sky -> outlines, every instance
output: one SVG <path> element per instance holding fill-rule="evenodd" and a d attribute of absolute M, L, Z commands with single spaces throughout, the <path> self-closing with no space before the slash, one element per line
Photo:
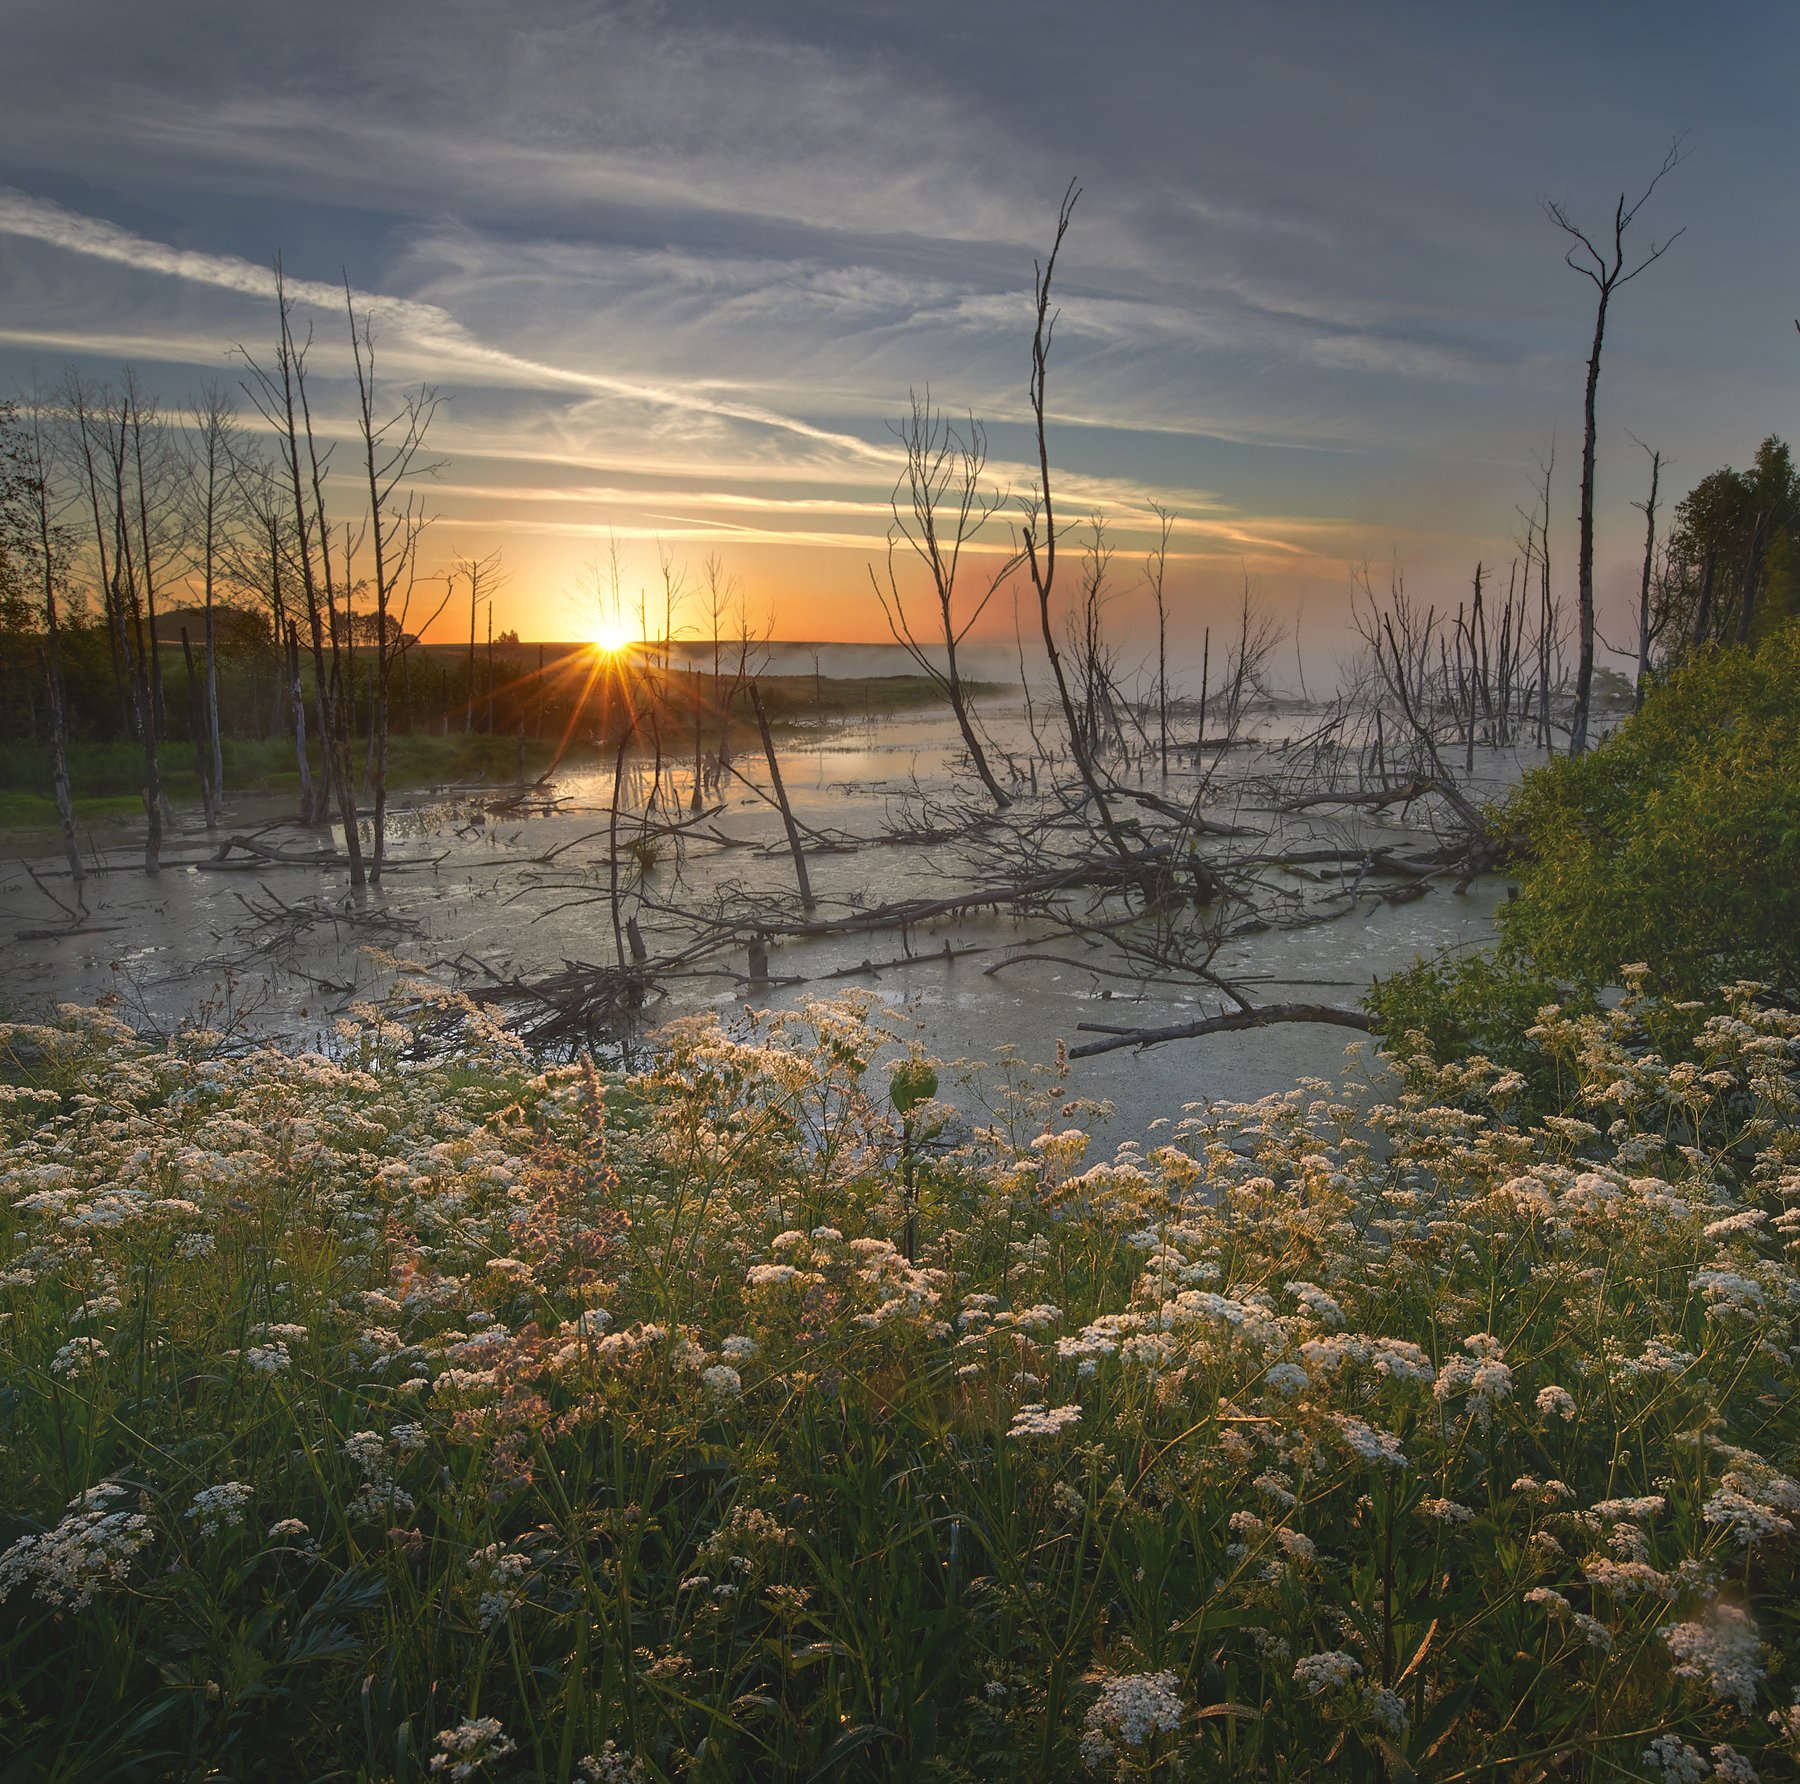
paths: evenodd
<path fill-rule="evenodd" d="M 343 281 L 372 313 L 381 379 L 438 389 L 425 569 L 501 549 L 508 574 L 496 618 L 528 638 L 585 637 L 594 623 L 593 569 L 615 551 L 627 592 L 714 553 L 781 637 L 882 638 L 868 567 L 884 560 L 899 418 L 913 390 L 985 422 L 996 486 L 1025 485 L 1032 278 L 1071 178 L 1082 190 L 1059 264 L 1048 424 L 1057 498 L 1068 518 L 1105 517 L 1121 633 L 1143 637 L 1150 502 L 1176 512 L 1168 569 L 1175 651 L 1190 654 L 1248 584 L 1316 661 L 1346 650 L 1352 566 L 1454 606 L 1480 560 L 1503 577 L 1552 448 L 1552 553 L 1570 585 L 1592 288 L 1567 268 L 1545 198 L 1597 229 L 1683 145 L 1629 240 L 1674 245 L 1615 301 L 1600 385 L 1598 572 L 1606 637 L 1620 642 L 1642 547 L 1645 442 L 1665 454 L 1665 497 L 1793 427 L 1800 386 L 1800 235 L 1790 142 L 1800 9 L 1771 3 L 1410 4 L 800 0 L 605 5 L 589 0 L 244 0 L 10 0 L 0 76 L 0 391 L 131 365 L 172 410 L 212 379 L 230 390 L 273 335 L 270 265 L 278 251 L 317 337 L 312 361 L 325 426 L 348 427 Z"/>

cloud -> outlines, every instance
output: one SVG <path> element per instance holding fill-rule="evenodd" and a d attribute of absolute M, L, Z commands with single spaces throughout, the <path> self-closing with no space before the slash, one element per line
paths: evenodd
<path fill-rule="evenodd" d="M 287 279 L 286 291 L 295 302 L 333 313 L 352 300 L 382 332 L 392 331 L 448 372 L 481 375 L 500 383 L 526 389 L 581 391 L 620 397 L 652 407 L 718 418 L 782 432 L 856 456 L 886 456 L 867 442 L 765 408 L 722 400 L 690 389 L 624 380 L 528 358 L 483 344 L 440 306 L 303 279 Z M 176 248 L 8 187 L 0 187 L 0 233 L 35 240 L 69 252 L 245 296 L 274 299 L 276 272 L 237 257 Z"/>

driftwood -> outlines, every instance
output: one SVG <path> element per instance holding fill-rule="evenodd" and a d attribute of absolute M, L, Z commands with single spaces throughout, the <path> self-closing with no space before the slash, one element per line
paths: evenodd
<path fill-rule="evenodd" d="M 1077 1030 L 1105 1034 L 1105 1039 L 1080 1044 L 1068 1050 L 1071 1059 L 1092 1057 L 1127 1048 L 1141 1049 L 1180 1039 L 1198 1038 L 1217 1033 L 1234 1032 L 1284 1023 L 1326 1024 L 1368 1033 L 1376 1032 L 1372 1019 L 1360 1012 L 1331 1006 L 1293 1003 L 1269 1005 L 1235 1011 L 1186 1023 L 1139 1029 L 1109 1029 L 1097 1024 L 1080 1023 Z"/>
<path fill-rule="evenodd" d="M 1279 808 L 1284 812 L 1292 814 L 1322 806 L 1355 807 L 1378 813 L 1396 804 L 1408 805 L 1429 794 L 1445 792 L 1445 788 L 1436 778 L 1415 778 L 1405 782 L 1366 789 L 1338 789 L 1321 791 L 1288 800 Z"/>

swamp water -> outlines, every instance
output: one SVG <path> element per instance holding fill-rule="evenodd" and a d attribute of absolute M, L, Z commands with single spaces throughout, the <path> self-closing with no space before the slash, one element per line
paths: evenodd
<path fill-rule="evenodd" d="M 123 828 L 94 838 L 118 867 L 87 882 L 88 934 L 49 935 L 65 919 L 20 867 L 0 875 L 0 1009 L 27 1017 L 58 1002 L 117 996 L 119 1013 L 139 1027 L 165 1031 L 184 1020 L 328 1047 L 333 1023 L 354 1000 L 379 993 L 392 977 L 366 950 L 384 946 L 448 984 L 542 977 L 571 963 L 616 964 L 607 886 L 611 765 L 587 764 L 557 776 L 549 810 L 505 810 L 517 788 L 402 795 L 391 804 L 391 854 L 412 863 L 353 900 L 342 869 L 263 862 L 231 872 L 190 863 L 228 834 L 247 832 L 290 809 L 291 801 L 236 800 L 225 828 L 210 840 L 194 813 L 182 813 L 166 853 L 190 858 L 151 877 L 129 862 L 142 841 Z M 714 1007 L 724 1016 L 864 988 L 938 1059 L 984 1059 L 1002 1045 L 1037 1063 L 1087 1039 L 1080 1023 L 1143 1028 L 1195 1020 L 1221 1007 L 1205 987 L 1118 976 L 1127 963 L 1037 917 L 981 911 L 897 932 L 842 934 L 772 943 L 769 975 L 806 982 L 751 988 L 722 972 L 664 978 L 644 1013 L 643 1034 L 674 1015 Z M 841 852 L 807 849 L 822 920 L 909 898 L 941 898 L 992 876 L 971 874 L 965 844 L 886 840 L 887 826 L 949 811 L 962 747 L 949 714 L 932 711 L 787 732 L 778 745 L 787 792 L 803 826 L 868 840 Z M 1260 1002 L 1303 1001 L 1352 1007 L 1372 980 L 1426 955 L 1487 942 L 1506 882 L 1488 877 L 1458 895 L 1446 877 L 1409 902 L 1390 904 L 1367 890 L 1332 920 L 1273 926 L 1227 941 L 1214 966 Z M 1338 1027 L 1288 1024 L 1072 1061 L 1067 1095 L 1111 1100 L 1114 1138 L 1141 1134 L 1152 1117 L 1178 1115 L 1184 1102 L 1264 1096 L 1307 1076 L 1336 1077 L 1352 1034 Z M 725 806 L 708 824 L 740 846 L 656 837 L 637 917 L 653 958 L 692 934 L 657 906 L 743 916 L 795 891 L 778 812 L 747 783 L 768 784 L 762 757 L 744 750 L 714 803 Z M 1202 856 L 1276 847 L 1429 848 L 1418 814 L 1324 810 L 1278 816 L 1283 739 L 1309 729 L 1317 714 L 1262 712 L 1256 745 L 1228 752 L 1215 770 L 1207 816 L 1269 835 L 1202 843 Z M 1469 790 L 1478 798 L 1501 792 L 1522 767 L 1511 753 L 1483 752 Z M 1029 750 L 1022 711 L 991 701 L 982 716 L 1002 749 Z M 1169 777 L 1144 783 L 1179 803 L 1194 786 L 1191 752 Z M 1321 891 L 1274 870 L 1262 875 L 1274 900 Z M 745 974 L 745 950 L 737 945 L 697 965 Z M 343 912 L 294 925 L 269 915 L 281 907 Z M 262 838 L 292 849 L 325 840 L 289 828 Z M 692 764 L 664 766 L 673 779 L 685 817 Z M 1063 957 L 986 971 L 1010 954 L 1042 951 Z M 618 825 L 622 850 L 641 830 L 628 799 Z M 58 897 L 70 892 L 48 859 L 34 864 Z M 636 763 L 626 781 L 642 794 L 648 771 Z M 979 801 L 963 774 L 964 810 Z"/>

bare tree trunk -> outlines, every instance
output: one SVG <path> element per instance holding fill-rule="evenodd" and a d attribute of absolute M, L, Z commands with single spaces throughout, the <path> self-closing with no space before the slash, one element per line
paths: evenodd
<path fill-rule="evenodd" d="M 53 790 L 71 879 L 81 908 L 86 909 L 81 895 L 86 876 L 77 841 L 67 757 L 66 727 L 60 657 L 60 626 L 56 588 L 59 535 L 51 520 L 50 449 L 44 435 L 42 409 L 34 403 L 26 446 L 41 579 L 46 641 L 40 655 L 48 696 Z"/>
<path fill-rule="evenodd" d="M 1029 395 L 1034 417 L 1039 483 L 1022 519 L 1027 567 L 1038 602 L 1041 634 L 1066 723 L 1075 766 L 1110 843 L 1122 861 L 1131 859 L 1132 851 L 1111 810 L 1104 791 L 1082 741 L 1080 719 L 1055 641 L 1052 608 L 1057 540 L 1047 444 L 1046 411 L 1047 365 L 1056 320 L 1049 303 L 1055 263 L 1080 191 L 1072 180 L 1060 206 L 1052 248 L 1036 278 L 1036 311 Z"/>
<path fill-rule="evenodd" d="M 1651 453 L 1652 475 L 1649 495 L 1643 506 L 1646 517 L 1646 536 L 1640 588 L 1638 654 L 1634 704 L 1641 709 L 1650 675 L 1650 654 L 1653 637 L 1651 604 L 1656 538 L 1656 517 L 1660 471 L 1660 450 Z"/>
<path fill-rule="evenodd" d="M 783 782 L 772 736 L 758 686 L 754 680 L 749 684 L 749 692 L 761 736 L 775 796 L 783 821 L 795 869 L 803 911 L 810 913 L 816 908 L 798 828 L 794 819 Z"/>
<path fill-rule="evenodd" d="M 202 796 L 204 818 L 209 830 L 216 828 L 217 822 L 214 811 L 204 714 L 204 695 L 197 671 L 188 628 L 185 624 L 180 627 L 180 634 L 187 685 L 188 707 L 188 722 Z"/>
<path fill-rule="evenodd" d="M 49 645 L 38 653 L 48 692 L 53 791 L 63 839 L 65 856 L 79 904 L 86 909 L 80 893 L 87 876 L 77 841 L 67 757 L 65 715 L 60 673 L 56 653 L 56 636 L 53 629 Z"/>
<path fill-rule="evenodd" d="M 1160 525 L 1158 544 L 1147 561 L 1146 572 L 1152 591 L 1157 621 L 1157 673 L 1158 727 L 1161 778 L 1167 779 L 1170 767 L 1169 708 L 1167 661 L 1165 579 L 1167 549 L 1174 516 L 1152 502 L 1151 507 L 1158 517 Z"/>
<path fill-rule="evenodd" d="M 300 651 L 297 626 L 290 620 L 287 638 L 287 666 L 298 773 L 301 791 L 301 822 L 309 827 L 316 826 L 322 819 L 312 781 L 306 735 L 306 705 L 303 689 Z"/>
<path fill-rule="evenodd" d="M 1766 514 L 1759 511 L 1754 520 L 1737 627 L 1737 642 L 1741 645 L 1749 640 L 1758 595 L 1766 542 Z"/>
<path fill-rule="evenodd" d="M 1610 245 L 1602 251 L 1572 222 L 1561 205 L 1549 201 L 1545 207 L 1552 220 L 1577 244 L 1565 255 L 1566 264 L 1593 283 L 1598 299 L 1584 394 L 1584 428 L 1578 556 L 1578 659 L 1575 706 L 1571 730 L 1570 754 L 1580 755 L 1587 747 L 1594 659 L 1594 595 L 1593 570 L 1595 466 L 1597 438 L 1597 389 L 1607 318 L 1613 293 L 1659 259 L 1680 232 L 1652 248 L 1629 272 L 1625 270 L 1624 238 L 1634 218 L 1659 183 L 1681 157 L 1678 143 L 1670 148 L 1660 169 L 1635 204 L 1622 192 L 1616 204 Z"/>

